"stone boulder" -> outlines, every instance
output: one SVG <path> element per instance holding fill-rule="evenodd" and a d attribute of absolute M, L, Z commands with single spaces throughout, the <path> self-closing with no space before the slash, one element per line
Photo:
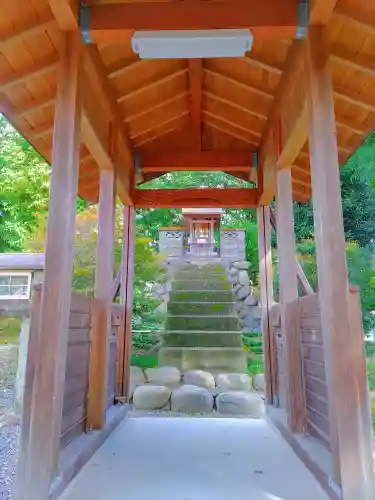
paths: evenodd
<path fill-rule="evenodd" d="M 239 273 L 238 278 L 238 282 L 245 287 L 245 286 L 249 286 L 250 282 L 250 280 L 248 274 L 245 270 L 240 270 Z"/>
<path fill-rule="evenodd" d="M 184 384 L 189 385 L 211 389 L 215 388 L 215 380 L 212 374 L 208 372 L 201 370 L 191 370 L 183 374 L 183 378 Z"/>
<path fill-rule="evenodd" d="M 236 298 L 240 300 L 243 299 L 247 298 L 250 294 L 251 293 L 250 288 L 249 286 L 243 286 L 235 292 L 235 294 Z"/>
<path fill-rule="evenodd" d="M 156 410 L 164 408 L 168 404 L 171 397 L 171 391 L 169 388 L 162 386 L 145 385 L 136 388 L 133 395 L 133 404 L 136 409 L 141 410 Z"/>
<path fill-rule="evenodd" d="M 265 377 L 264 373 L 260 373 L 256 375 L 255 375 L 253 380 L 253 384 L 256 391 L 265 392 L 266 385 L 265 382 Z"/>
<path fill-rule="evenodd" d="M 223 392 L 218 395 L 216 399 L 216 405 L 218 413 L 229 415 L 244 415 L 254 418 L 262 418 L 265 413 L 265 408 L 263 399 L 259 395 L 249 392 Z"/>
<path fill-rule="evenodd" d="M 248 374 L 234 373 L 226 373 L 217 375 L 216 380 L 216 387 L 222 391 L 250 391 L 252 386 L 251 383 L 251 378 Z"/>
<path fill-rule="evenodd" d="M 146 382 L 146 378 L 144 373 L 142 369 L 138 367 L 134 366 L 131 366 L 130 369 L 129 391 L 130 396 L 132 395 L 134 391 L 137 387 L 145 384 Z"/>
<path fill-rule="evenodd" d="M 230 275 L 228 278 L 229 284 L 230 282 L 233 286 L 234 285 L 238 283 L 238 277 L 237 275 L 233 276 Z"/>
<path fill-rule="evenodd" d="M 145 371 L 148 382 L 153 385 L 157 385 L 174 387 L 180 385 L 181 381 L 181 374 L 178 368 L 171 366 L 163 366 L 165 367 L 150 368 Z"/>
<path fill-rule="evenodd" d="M 258 298 L 254 295 L 250 294 L 245 300 L 244 303 L 249 306 L 257 306 L 258 304 Z"/>
<path fill-rule="evenodd" d="M 229 276 L 233 277 L 237 277 L 239 272 L 239 270 L 235 268 L 232 267 L 229 271 Z"/>
<path fill-rule="evenodd" d="M 213 397 L 207 389 L 190 385 L 185 385 L 180 388 L 173 391 L 171 402 L 171 410 L 190 414 L 201 413 L 210 413 L 213 409 L 213 404 L 214 402 Z"/>
<path fill-rule="evenodd" d="M 246 261 L 238 261 L 233 263 L 233 267 L 239 270 L 248 270 L 250 263 Z"/>

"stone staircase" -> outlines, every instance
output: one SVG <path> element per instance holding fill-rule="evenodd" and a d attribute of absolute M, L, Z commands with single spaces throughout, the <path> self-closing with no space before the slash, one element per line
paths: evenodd
<path fill-rule="evenodd" d="M 168 313 L 163 340 L 163 345 L 159 353 L 159 366 L 175 366 L 182 371 L 195 370 L 204 370 L 212 373 L 229 372 L 246 373 L 246 354 L 243 348 L 242 336 L 236 311 L 231 285 L 228 279 L 227 270 L 224 265 L 219 263 L 195 264 L 186 264 L 176 267 L 173 271 L 173 276 L 167 309 Z"/>

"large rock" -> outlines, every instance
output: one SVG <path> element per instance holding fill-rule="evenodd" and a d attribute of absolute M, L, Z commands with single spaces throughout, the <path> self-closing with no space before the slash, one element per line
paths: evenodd
<path fill-rule="evenodd" d="M 239 270 L 248 270 L 250 263 L 246 261 L 238 261 L 233 263 L 233 267 L 234 267 Z"/>
<path fill-rule="evenodd" d="M 265 377 L 264 373 L 260 373 L 256 375 L 255 374 L 253 381 L 253 383 L 255 390 L 262 392 L 264 392 L 266 387 L 265 381 Z"/>
<path fill-rule="evenodd" d="M 204 388 L 211 389 L 215 388 L 215 380 L 212 374 L 209 372 L 201 370 L 193 370 L 183 373 L 183 380 L 186 385 L 191 385 Z"/>
<path fill-rule="evenodd" d="M 169 388 L 162 386 L 145 385 L 136 388 L 133 395 L 133 403 L 135 408 L 141 410 L 154 410 L 161 409 L 166 406 L 169 401 L 171 397 L 171 391 Z"/>
<path fill-rule="evenodd" d="M 218 395 L 216 399 L 216 405 L 218 413 L 229 415 L 244 415 L 256 418 L 263 418 L 265 411 L 264 402 L 260 396 L 254 393 L 248 392 L 223 392 Z"/>
<path fill-rule="evenodd" d="M 228 278 L 228 281 L 232 284 L 234 285 L 238 283 L 238 277 L 237 275 L 233 276 L 230 275 Z"/>
<path fill-rule="evenodd" d="M 152 368 L 146 369 L 146 376 L 149 383 L 153 385 L 157 385 L 174 387 L 179 385 L 181 382 L 181 374 L 178 368 L 171 366 L 163 366 L 165 367 Z"/>
<path fill-rule="evenodd" d="M 239 272 L 239 270 L 235 268 L 232 267 L 229 271 L 229 276 L 233 277 L 237 277 Z"/>
<path fill-rule="evenodd" d="M 217 388 L 221 391 L 251 391 L 251 378 L 248 374 L 234 373 L 225 373 L 217 375 L 216 380 L 216 384 Z"/>
<path fill-rule="evenodd" d="M 250 280 L 247 271 L 243 270 L 240 270 L 239 273 L 238 277 L 238 281 L 241 285 L 245 286 L 249 286 L 250 282 Z"/>
<path fill-rule="evenodd" d="M 254 295 L 250 294 L 245 300 L 244 303 L 249 306 L 257 306 L 258 304 L 258 298 Z"/>
<path fill-rule="evenodd" d="M 208 413 L 212 411 L 214 402 L 213 397 L 207 389 L 190 385 L 185 385 L 172 392 L 171 407 L 172 411 L 175 411 L 193 414 L 196 413 Z"/>
<path fill-rule="evenodd" d="M 137 387 L 145 384 L 146 382 L 146 378 L 142 369 L 138 367 L 134 366 L 130 366 L 130 373 L 129 392 L 131 396 Z"/>
<path fill-rule="evenodd" d="M 242 287 L 243 286 L 238 283 L 234 285 L 233 290 L 236 294 Z"/>
<path fill-rule="evenodd" d="M 239 299 L 239 300 L 247 298 L 250 294 L 251 293 L 250 288 L 249 286 L 242 286 L 241 288 L 237 290 L 235 294 L 237 299 Z"/>

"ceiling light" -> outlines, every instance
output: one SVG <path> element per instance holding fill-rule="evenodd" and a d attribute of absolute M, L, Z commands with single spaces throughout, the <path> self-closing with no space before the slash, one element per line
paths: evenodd
<path fill-rule="evenodd" d="M 139 31 L 134 34 L 132 38 L 132 46 L 133 50 L 142 59 L 164 59 L 197 58 L 234 57 L 242 57 L 247 52 L 251 50 L 253 38 L 249 30 L 243 29 L 230 29 L 226 30 L 179 30 L 173 31 Z"/>

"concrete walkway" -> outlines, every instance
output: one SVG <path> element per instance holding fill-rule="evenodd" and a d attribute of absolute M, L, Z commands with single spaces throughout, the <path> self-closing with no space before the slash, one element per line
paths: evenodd
<path fill-rule="evenodd" d="M 146 418 L 135 417 L 125 420 L 71 484 L 62 496 L 61 500 L 187 500 L 327 500 L 329 499 L 312 476 L 281 437 L 263 420 L 192 418 Z"/>

